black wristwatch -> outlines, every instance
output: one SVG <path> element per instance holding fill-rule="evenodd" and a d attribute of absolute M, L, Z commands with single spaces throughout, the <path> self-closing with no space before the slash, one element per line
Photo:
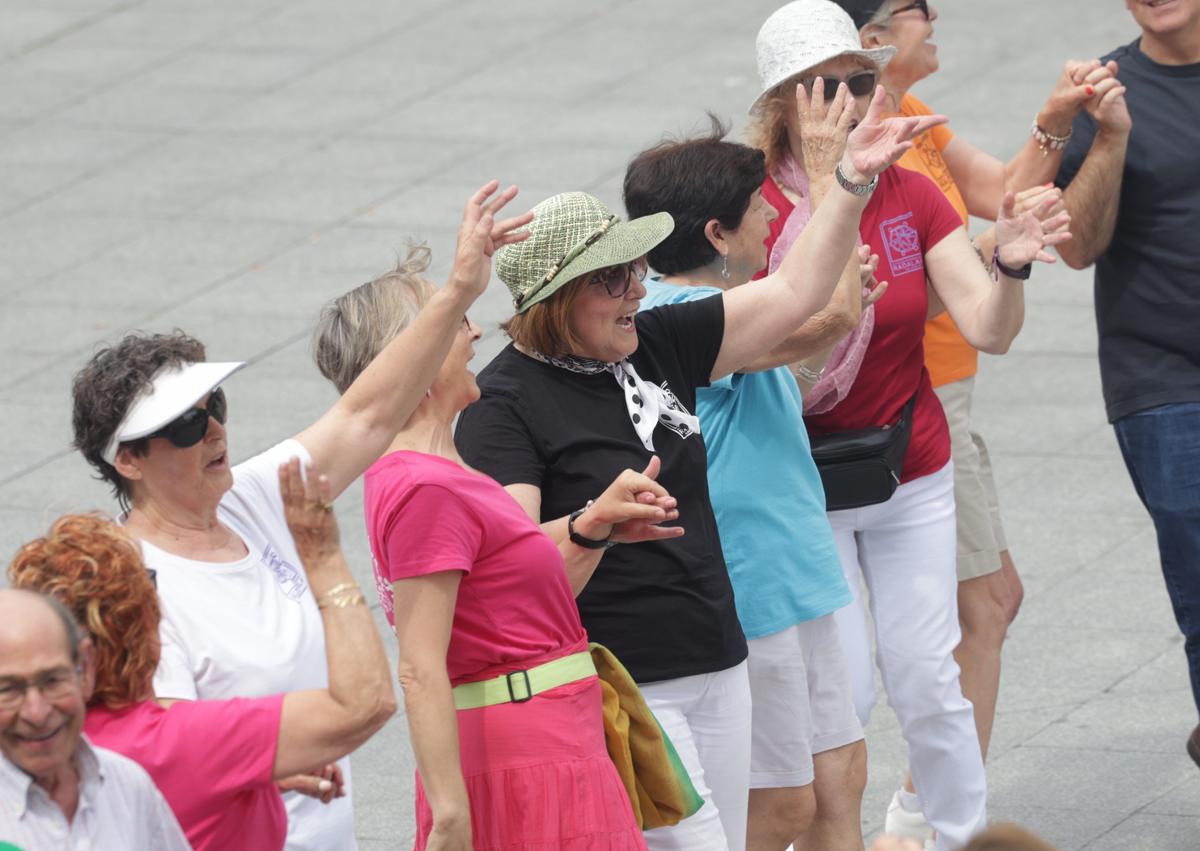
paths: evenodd
<path fill-rule="evenodd" d="M 575 520 L 591 507 L 594 501 L 590 500 L 585 506 L 571 513 L 568 517 L 568 531 L 571 542 L 586 549 L 607 549 L 615 546 L 617 542 L 611 540 L 611 536 L 601 540 L 589 539 L 577 533 L 574 527 Z"/>
<path fill-rule="evenodd" d="M 1026 264 L 1017 270 L 1007 266 L 1001 261 L 999 248 L 997 245 L 994 249 L 992 262 L 992 266 L 998 273 L 1015 280 L 1027 280 L 1030 278 L 1032 269 L 1032 262 Z"/>

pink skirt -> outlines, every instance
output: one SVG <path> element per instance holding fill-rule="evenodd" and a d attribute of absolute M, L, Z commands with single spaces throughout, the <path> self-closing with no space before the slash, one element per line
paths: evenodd
<path fill-rule="evenodd" d="M 462 769 L 470 801 L 474 851 L 646 851 L 646 844 L 636 823 L 628 796 L 607 753 L 603 729 L 600 681 L 594 677 L 539 694 L 527 703 L 509 703 L 458 712 Z M 416 781 L 417 851 L 424 851 L 432 825 L 432 817 L 419 774 Z"/>

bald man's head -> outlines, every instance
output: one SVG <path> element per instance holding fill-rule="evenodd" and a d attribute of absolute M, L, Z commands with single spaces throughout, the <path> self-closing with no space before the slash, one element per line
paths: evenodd
<path fill-rule="evenodd" d="M 0 589 L 0 751 L 6 759 L 44 785 L 53 784 L 74 773 L 68 770 L 79 744 L 93 675 L 81 649 L 79 629 L 70 615 L 56 600 L 24 590 Z"/>
<path fill-rule="evenodd" d="M 65 606 L 54 597 L 27 590 L 6 588 L 0 590 L 0 625 L 10 620 L 10 614 L 18 618 L 20 609 L 31 606 L 35 612 L 38 606 L 46 607 L 56 616 L 61 627 L 62 637 L 65 642 L 72 661 L 78 663 L 80 656 L 81 631 L 73 616 Z"/>

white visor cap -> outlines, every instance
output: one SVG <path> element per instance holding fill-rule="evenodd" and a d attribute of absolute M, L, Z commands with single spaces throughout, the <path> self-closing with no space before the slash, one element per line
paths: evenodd
<path fill-rule="evenodd" d="M 244 366 L 246 362 L 225 362 L 219 363 L 199 362 L 177 367 L 166 367 L 157 373 L 149 386 L 135 397 L 123 419 L 109 440 L 102 455 L 106 462 L 113 465 L 120 443 L 148 436 L 171 422 L 190 408 L 232 374 Z"/>

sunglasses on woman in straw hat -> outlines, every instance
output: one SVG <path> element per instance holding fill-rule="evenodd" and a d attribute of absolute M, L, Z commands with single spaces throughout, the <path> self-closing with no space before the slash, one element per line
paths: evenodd
<path fill-rule="evenodd" d="M 518 314 L 547 299 L 569 282 L 596 270 L 606 270 L 596 282 L 604 285 L 610 296 L 619 297 L 627 292 L 633 277 L 644 278 L 645 262 L 636 263 L 671 233 L 675 223 L 668 213 L 658 213 L 626 222 L 615 215 L 597 198 L 584 192 L 567 192 L 546 199 L 533 208 L 534 218 L 528 229 L 530 236 L 525 241 L 505 246 L 496 252 L 496 271 L 511 293 Z"/>

